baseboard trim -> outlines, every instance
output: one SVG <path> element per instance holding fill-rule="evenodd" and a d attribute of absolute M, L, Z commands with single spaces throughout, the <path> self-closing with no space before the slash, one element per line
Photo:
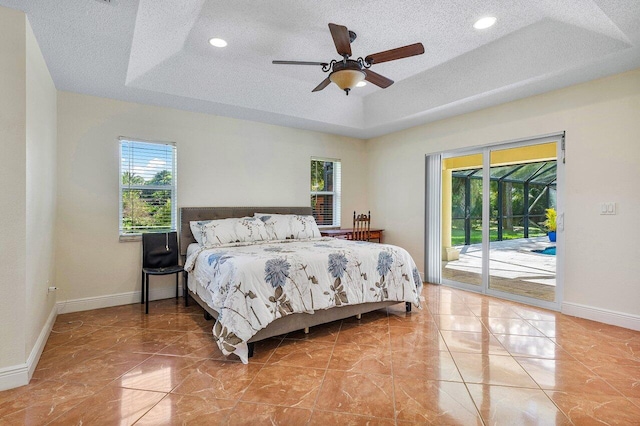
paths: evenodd
<path fill-rule="evenodd" d="M 58 311 L 57 310 L 57 305 L 54 305 L 51 310 L 50 314 L 33 348 L 27 360 L 28 372 L 28 381 L 32 377 L 43 351 L 56 319 Z"/>
<path fill-rule="evenodd" d="M 140 302 L 141 295 L 140 291 L 129 292 L 109 295 L 99 296 L 63 301 L 57 303 L 58 313 L 59 314 L 83 311 L 123 305 L 136 303 Z M 150 288 L 150 300 L 166 299 L 175 297 L 175 286 L 166 287 Z M 182 285 L 179 288 L 179 294 L 182 295 Z"/>
<path fill-rule="evenodd" d="M 640 331 L 640 316 L 588 306 L 575 303 L 565 302 L 562 305 L 561 313 L 599 322 L 639 331 Z"/>
<path fill-rule="evenodd" d="M 0 369 L 0 391 L 6 390 L 19 387 L 28 384 L 29 380 L 29 369 L 26 363 Z"/>
<path fill-rule="evenodd" d="M 50 314 L 41 331 L 31 351 L 26 363 L 0 369 L 0 391 L 6 390 L 23 386 L 28 384 L 34 372 L 43 351 L 57 315 L 57 306 L 53 305 Z"/>

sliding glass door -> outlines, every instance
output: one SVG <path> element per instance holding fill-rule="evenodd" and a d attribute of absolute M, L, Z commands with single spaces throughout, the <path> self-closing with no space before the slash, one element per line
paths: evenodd
<path fill-rule="evenodd" d="M 444 284 L 555 309 L 560 307 L 557 273 L 557 260 L 562 254 L 562 239 L 561 232 L 562 222 L 560 189 L 563 175 L 563 134 L 537 139 L 480 148 L 472 151 L 441 153 L 441 218 L 439 231 L 442 249 L 440 266 L 441 282 Z"/>
<path fill-rule="evenodd" d="M 482 171 L 483 153 L 478 153 L 443 158 L 442 193 L 442 282 L 456 283 L 466 288 L 473 287 L 481 289 L 483 278 L 482 272 L 483 258 L 482 242 L 483 216 L 483 186 Z"/>

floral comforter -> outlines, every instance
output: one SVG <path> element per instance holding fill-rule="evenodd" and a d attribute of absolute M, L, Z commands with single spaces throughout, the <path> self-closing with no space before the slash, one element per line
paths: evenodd
<path fill-rule="evenodd" d="M 220 314 L 212 331 L 218 345 L 224 354 L 236 353 L 244 363 L 248 362 L 247 341 L 260 330 L 278 318 L 294 313 L 312 313 L 316 310 L 370 302 L 389 301 L 410 302 L 419 307 L 422 284 L 419 273 L 413 260 L 406 250 L 396 246 L 343 240 L 331 238 L 229 244 L 214 248 L 199 248 L 188 257 L 185 266 L 206 289 L 209 301 Z"/>

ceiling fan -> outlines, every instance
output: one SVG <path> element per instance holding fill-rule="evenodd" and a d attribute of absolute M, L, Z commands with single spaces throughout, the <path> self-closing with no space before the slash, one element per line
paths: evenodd
<path fill-rule="evenodd" d="M 356 39 L 356 33 L 348 30 L 345 26 L 330 23 L 328 24 L 337 52 L 344 58 L 340 61 L 333 60 L 329 63 L 323 62 L 295 61 L 289 61 L 273 60 L 272 64 L 299 65 L 321 65 L 323 72 L 331 72 L 328 77 L 319 84 L 312 92 L 320 91 L 333 82 L 348 94 L 361 80 L 366 80 L 384 89 L 390 86 L 394 81 L 370 70 L 371 65 L 422 54 L 424 53 L 424 47 L 421 42 L 369 55 L 364 58 L 360 57 L 356 60 L 352 59 L 351 43 Z"/>

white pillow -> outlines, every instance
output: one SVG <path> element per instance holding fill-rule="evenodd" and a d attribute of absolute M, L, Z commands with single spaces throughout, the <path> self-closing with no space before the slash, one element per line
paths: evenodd
<path fill-rule="evenodd" d="M 213 246 L 230 243 L 239 242 L 262 241 L 269 239 L 266 229 L 263 222 L 254 217 L 244 217 L 242 218 L 231 218 L 215 220 L 201 221 L 194 221 L 190 222 L 190 226 L 195 239 L 202 246 Z"/>
<path fill-rule="evenodd" d="M 203 221 L 190 221 L 190 228 L 193 236 L 198 244 L 202 246 L 205 239 L 205 226 L 212 221 L 210 220 Z"/>
<path fill-rule="evenodd" d="M 269 214 L 263 213 L 255 213 L 255 217 L 259 218 L 265 225 L 269 238 L 273 240 L 316 238 L 321 237 L 320 232 L 313 216 L 307 215 Z"/>
<path fill-rule="evenodd" d="M 203 246 L 213 246 L 236 242 L 240 242 L 240 241 L 236 233 L 236 224 L 239 219 L 237 218 L 229 218 L 225 219 L 213 220 L 205 225 L 205 238 L 203 242 Z"/>
<path fill-rule="evenodd" d="M 240 242 L 262 241 L 269 240 L 268 233 L 264 223 L 256 217 L 244 217 L 238 219 L 234 225 L 236 236 Z"/>

